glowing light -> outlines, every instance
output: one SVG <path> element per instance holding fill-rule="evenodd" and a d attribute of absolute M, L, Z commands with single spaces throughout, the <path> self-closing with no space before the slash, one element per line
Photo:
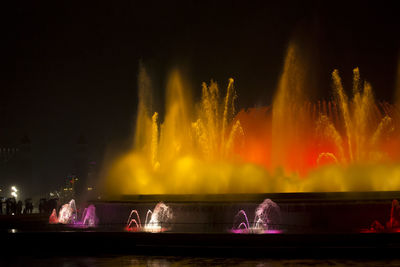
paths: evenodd
<path fill-rule="evenodd" d="M 142 225 L 139 214 L 137 210 L 132 210 L 128 218 L 125 230 L 136 232 L 136 231 L 153 232 L 163 232 L 169 229 L 164 226 L 173 218 L 173 214 L 171 208 L 163 203 L 164 202 L 159 202 L 155 207 L 153 211 L 149 210 L 147 211 L 144 225 Z"/>
<path fill-rule="evenodd" d="M 18 193 L 18 188 L 17 190 L 16 186 L 12 186 L 11 189 L 11 196 L 17 198 L 18 196 L 17 191 Z"/>
<path fill-rule="evenodd" d="M 78 220 L 78 216 L 75 201 L 73 198 L 69 203 L 63 205 L 60 210 L 58 216 L 55 208 L 53 210 L 49 218 L 49 224 L 56 224 L 58 223 L 63 224 L 67 224 L 71 226 L 86 228 L 87 227 L 95 227 L 98 223 L 98 218 L 97 218 L 94 205 L 90 205 L 86 208 L 85 208 L 80 221 Z"/>
<path fill-rule="evenodd" d="M 77 212 L 75 202 L 76 201 L 72 199 L 69 203 L 63 205 L 60 210 L 59 213 L 58 219 L 58 223 L 64 224 L 68 224 L 73 223 L 76 221 L 77 217 Z"/>
<path fill-rule="evenodd" d="M 172 72 L 166 87 L 166 107 L 164 119 L 152 110 L 152 90 L 151 81 L 143 67 L 139 72 L 139 100 L 133 148 L 113 162 L 107 176 L 106 187 L 109 194 L 167 194 L 244 193 L 288 192 L 400 190 L 400 110 L 398 106 L 374 101 L 371 84 L 362 81 L 359 69 L 353 69 L 353 95 L 346 95 L 338 70 L 333 70 L 332 77 L 334 88 L 332 100 L 312 102 L 308 100 L 307 84 L 305 80 L 305 67 L 297 47 L 291 43 L 288 49 L 282 72 L 272 106 L 242 110 L 236 113 L 235 106 L 236 96 L 233 79 L 229 79 L 225 96 L 214 81 L 202 85 L 202 98 L 197 104 L 190 96 L 188 87 L 177 71 Z"/>

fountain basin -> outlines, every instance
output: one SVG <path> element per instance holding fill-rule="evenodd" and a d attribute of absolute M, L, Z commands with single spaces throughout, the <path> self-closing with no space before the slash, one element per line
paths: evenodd
<path fill-rule="evenodd" d="M 31 244 L 28 254 L 37 255 L 45 251 L 54 255 L 101 255 L 105 253 L 120 254 L 183 255 L 219 256 L 299 258 L 304 257 L 375 257 L 396 258 L 400 247 L 400 232 L 366 232 L 361 230 L 369 227 L 374 220 L 387 221 L 390 217 L 392 199 L 399 198 L 399 192 L 350 192 L 346 193 L 275 194 L 219 195 L 202 195 L 124 196 L 106 201 L 92 201 L 99 219 L 99 223 L 96 228 L 87 229 L 73 228 L 66 225 L 58 225 L 44 224 L 40 227 L 32 228 L 24 228 L 23 217 L 18 218 L 20 228 L 9 231 L 16 225 L 9 221 L 0 230 L 1 239 L 6 241 L 5 255 L 12 255 L 17 252 L 14 248 L 21 244 Z M 232 231 L 234 217 L 239 210 L 244 210 L 250 215 L 265 198 L 269 198 L 279 205 L 282 217 L 278 230 L 270 230 L 259 232 L 250 230 Z M 128 232 L 124 230 L 130 211 L 135 208 L 139 214 L 145 214 L 148 209 L 153 209 L 160 199 L 173 210 L 174 216 L 168 231 L 156 233 L 139 231 Z"/>
<path fill-rule="evenodd" d="M 232 231 L 235 216 L 240 210 L 244 210 L 249 216 L 249 220 L 253 220 L 255 208 L 265 199 L 269 198 L 279 205 L 282 218 L 280 225 L 272 230 L 278 230 L 284 233 L 357 233 L 364 229 L 368 229 L 375 220 L 386 222 L 390 217 L 392 199 L 400 199 L 400 192 L 392 191 L 384 192 L 341 192 L 319 193 L 290 193 L 268 194 L 240 194 L 218 195 L 143 195 L 119 196 L 106 201 L 93 201 L 100 223 L 99 227 L 106 227 L 118 230 L 123 230 L 131 210 L 136 209 L 144 217 L 147 210 L 153 209 L 157 202 L 162 201 L 172 208 L 174 217 L 168 226 L 170 232 L 187 233 L 226 233 Z M 252 233 L 258 232 L 249 230 Z M 247 231 L 237 231 L 245 233 Z"/>

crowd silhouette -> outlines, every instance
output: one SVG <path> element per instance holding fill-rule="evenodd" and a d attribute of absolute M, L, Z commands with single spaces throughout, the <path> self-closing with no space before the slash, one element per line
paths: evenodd
<path fill-rule="evenodd" d="M 9 198 L 1 198 L 0 201 L 0 214 L 11 215 L 29 214 L 33 213 L 33 207 L 34 209 L 33 203 L 31 198 L 26 198 L 23 205 L 22 199 L 17 201 L 15 197 L 11 197 Z"/>

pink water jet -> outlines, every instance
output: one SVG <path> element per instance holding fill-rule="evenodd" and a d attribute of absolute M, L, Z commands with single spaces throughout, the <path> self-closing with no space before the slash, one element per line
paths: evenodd
<path fill-rule="evenodd" d="M 236 215 L 234 220 L 234 224 L 230 232 L 235 233 L 243 233 L 247 234 L 254 233 L 252 234 L 275 233 L 282 233 L 282 230 L 278 229 L 281 221 L 280 207 L 276 203 L 269 199 L 266 199 L 256 208 L 254 220 L 252 224 L 249 223 L 248 216 L 244 210 L 240 210 Z"/>
<path fill-rule="evenodd" d="M 88 227 L 95 227 L 98 223 L 98 218 L 97 218 L 94 205 L 90 205 L 86 208 L 85 208 L 80 221 L 78 219 L 78 215 L 76 207 L 75 200 L 73 199 L 68 203 L 64 204 L 61 208 L 58 216 L 55 208 L 53 210 L 49 218 L 49 224 L 64 224 L 72 226 L 81 227 L 85 228 Z"/>

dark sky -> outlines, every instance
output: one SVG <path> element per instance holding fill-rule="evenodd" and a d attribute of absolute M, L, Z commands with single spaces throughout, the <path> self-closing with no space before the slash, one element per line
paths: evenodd
<path fill-rule="evenodd" d="M 229 77 L 235 78 L 239 107 L 270 104 L 282 65 L 283 57 L 289 41 L 295 39 L 304 47 L 319 91 L 318 97 L 330 97 L 330 72 L 337 67 L 343 75 L 344 82 L 351 83 L 352 68 L 360 66 L 361 76 L 372 83 L 378 99 L 391 101 L 394 87 L 397 56 L 399 52 L 399 9 L 391 1 L 376 1 L 372 4 L 365 1 L 241 1 L 17 1 L 6 16 L 3 34 L 3 64 L 7 62 L 5 77 L 0 84 L 1 96 L 0 135 L 5 139 L 28 134 L 32 141 L 33 173 L 38 184 L 46 189 L 57 187 L 73 169 L 74 146 L 81 133 L 88 139 L 90 158 L 101 163 L 107 147 L 123 147 L 131 136 L 137 100 L 137 73 L 139 60 L 143 61 L 152 75 L 157 91 L 156 99 L 161 103 L 166 76 L 171 67 L 178 66 L 184 69 L 193 88 L 199 93 L 202 81 L 216 80 L 224 87 Z"/>

